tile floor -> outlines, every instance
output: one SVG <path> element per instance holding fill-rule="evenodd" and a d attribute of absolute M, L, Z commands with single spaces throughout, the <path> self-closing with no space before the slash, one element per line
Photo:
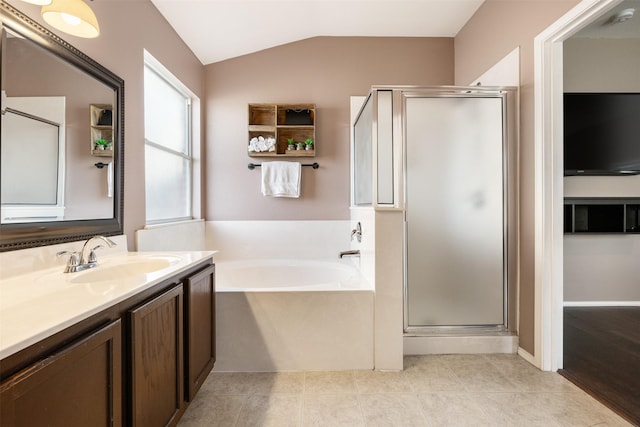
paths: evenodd
<path fill-rule="evenodd" d="M 625 421 L 556 373 L 542 372 L 516 355 L 441 355 L 437 356 L 411 356 L 405 358 L 405 370 L 400 372 L 346 371 L 342 372 L 212 373 L 180 421 L 179 427 L 206 426 L 306 426 L 439 426 L 630 426 Z"/>

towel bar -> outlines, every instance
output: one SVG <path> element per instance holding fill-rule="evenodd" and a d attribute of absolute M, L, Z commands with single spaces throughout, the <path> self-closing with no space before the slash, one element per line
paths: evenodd
<path fill-rule="evenodd" d="M 319 164 L 316 162 L 315 162 L 311 164 L 303 164 L 300 166 L 311 167 L 314 169 L 318 169 L 319 168 Z M 248 165 L 248 169 L 251 170 L 256 169 L 254 168 L 259 167 L 262 165 L 260 164 L 249 163 Z"/>

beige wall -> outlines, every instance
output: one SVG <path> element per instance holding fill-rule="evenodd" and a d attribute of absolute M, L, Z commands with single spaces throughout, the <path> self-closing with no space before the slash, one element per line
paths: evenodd
<path fill-rule="evenodd" d="M 143 48 L 147 50 L 164 65 L 198 96 L 203 99 L 203 66 L 156 9 L 149 0 L 138 0 L 134 1 L 107 1 L 89 2 L 99 21 L 101 35 L 95 39 L 83 39 L 61 33 L 56 30 L 53 32 L 125 80 L 125 176 L 124 225 L 129 244 L 129 249 L 133 250 L 134 231 L 145 225 L 143 93 Z M 39 12 L 40 8 L 17 0 L 8 0 L 7 2 L 47 28 L 51 29 L 40 17 Z"/>
<path fill-rule="evenodd" d="M 207 173 L 206 216 L 208 220 L 323 220 L 349 219 L 349 131 L 351 95 L 366 95 L 373 84 L 444 85 L 453 84 L 453 38 L 358 38 L 318 37 L 288 44 L 256 53 L 206 66 L 206 109 L 207 157 L 205 169 Z M 250 158 L 247 153 L 247 104 L 254 102 L 294 102 L 315 103 L 317 109 L 316 158 L 302 158 L 305 163 L 318 161 L 320 169 L 303 168 L 301 199 L 265 198 L 260 193 L 260 169 L 248 170 L 247 163 L 275 160 L 271 158 Z"/>
<path fill-rule="evenodd" d="M 534 355 L 534 253 L 534 85 L 533 42 L 535 37 L 580 1 L 577 0 L 487 0 L 455 38 L 455 84 L 468 84 L 515 48 L 520 47 L 521 92 L 520 191 L 521 200 L 520 204 L 521 216 L 520 273 L 519 318 L 520 347 Z"/>
<path fill-rule="evenodd" d="M 563 43 L 564 64 L 563 69 L 564 76 L 563 83 L 565 92 L 640 92 L 640 39 L 606 39 L 570 38 Z"/>

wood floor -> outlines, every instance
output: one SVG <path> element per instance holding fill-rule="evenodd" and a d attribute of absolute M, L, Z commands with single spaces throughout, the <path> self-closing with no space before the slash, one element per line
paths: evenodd
<path fill-rule="evenodd" d="M 634 424 L 640 426 L 640 307 L 564 307 L 564 369 L 558 372 Z"/>

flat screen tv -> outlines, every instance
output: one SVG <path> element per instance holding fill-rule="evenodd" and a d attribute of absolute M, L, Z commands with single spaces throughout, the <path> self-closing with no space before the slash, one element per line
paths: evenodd
<path fill-rule="evenodd" d="M 640 93 L 564 93 L 564 165 L 565 175 L 609 175 L 640 174 Z"/>

